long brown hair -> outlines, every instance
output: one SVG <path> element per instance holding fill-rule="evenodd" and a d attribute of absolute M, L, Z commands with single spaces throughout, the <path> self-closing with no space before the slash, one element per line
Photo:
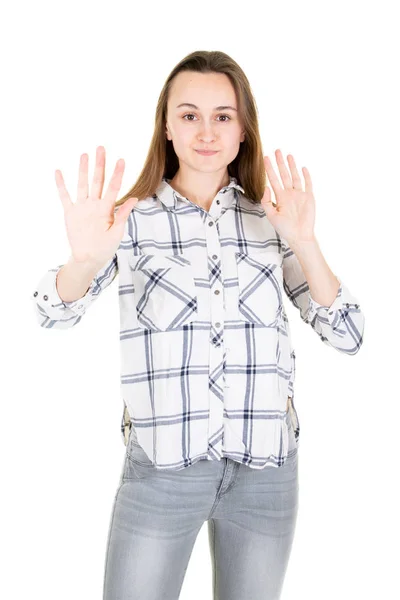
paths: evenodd
<path fill-rule="evenodd" d="M 160 94 L 156 109 L 155 126 L 149 150 L 142 170 L 136 182 L 130 190 L 114 204 L 116 208 L 129 198 L 135 197 L 141 200 L 154 194 L 163 177 L 172 179 L 179 168 L 179 161 L 173 147 L 172 141 L 168 140 L 165 134 L 168 94 L 174 77 L 181 71 L 193 71 L 201 73 L 223 73 L 228 76 L 235 90 L 238 106 L 238 113 L 244 128 L 245 138 L 236 157 L 228 166 L 228 174 L 236 178 L 238 184 L 242 186 L 249 201 L 259 203 L 264 193 L 266 184 L 266 175 L 258 122 L 258 112 L 248 79 L 239 65 L 229 56 L 225 53 L 220 51 L 203 51 L 199 50 L 191 53 L 182 59 L 173 69 L 167 79 Z"/>

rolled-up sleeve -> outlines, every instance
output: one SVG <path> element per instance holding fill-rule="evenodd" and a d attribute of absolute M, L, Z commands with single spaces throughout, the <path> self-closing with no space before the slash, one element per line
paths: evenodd
<path fill-rule="evenodd" d="M 310 325 L 324 343 L 333 347 L 339 351 L 350 354 L 356 354 L 362 345 L 363 339 L 365 318 L 359 302 L 339 276 L 335 275 L 340 283 L 336 297 L 330 306 L 324 306 L 315 301 L 311 296 L 308 284 L 298 258 L 285 241 L 283 247 L 283 260 L 282 264 L 283 274 L 283 289 L 293 305 L 300 311 L 300 315 L 303 321 Z"/>
<path fill-rule="evenodd" d="M 41 327 L 48 328 L 56 328 L 60 329 L 69 328 L 79 323 L 82 317 L 91 303 L 97 299 L 102 291 L 114 280 L 118 272 L 118 268 L 117 253 L 113 258 L 107 262 L 105 266 L 100 269 L 91 282 L 89 287 L 83 297 L 71 302 L 64 302 L 60 297 L 57 290 L 56 282 L 58 273 L 63 265 L 59 265 L 55 268 L 49 269 L 41 278 L 35 288 L 31 296 L 36 316 Z"/>

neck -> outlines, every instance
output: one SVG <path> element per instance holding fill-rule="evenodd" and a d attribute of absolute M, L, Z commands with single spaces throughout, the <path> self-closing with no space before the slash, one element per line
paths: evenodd
<path fill-rule="evenodd" d="M 222 188 L 230 184 L 230 176 L 226 170 L 222 177 L 217 173 L 205 174 L 210 176 L 209 180 L 205 180 L 204 176 L 196 181 L 196 177 L 190 176 L 190 179 L 184 178 L 178 169 L 174 177 L 169 182 L 172 188 L 176 190 L 179 194 L 188 199 L 192 202 L 202 207 L 204 210 L 209 211 L 211 205 L 215 197 Z"/>

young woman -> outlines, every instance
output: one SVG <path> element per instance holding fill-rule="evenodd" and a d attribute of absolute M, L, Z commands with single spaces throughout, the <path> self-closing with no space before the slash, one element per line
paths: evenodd
<path fill-rule="evenodd" d="M 124 169 L 123 159 L 118 161 L 104 196 L 105 148 L 98 147 L 92 187 L 88 188 L 88 154 L 81 155 L 77 201 L 72 203 L 60 171 L 56 171 L 56 181 L 63 207 L 71 255 L 68 263 L 49 270 L 40 281 L 32 297 L 41 327 L 66 328 L 78 324 L 88 307 L 119 273 L 121 375 L 126 453 L 111 519 L 104 573 L 104 600 L 153 600 L 178 598 L 195 540 L 204 522 L 208 521 L 213 571 L 213 597 L 222 600 L 275 600 L 280 597 L 293 539 L 298 507 L 298 464 L 299 424 L 294 403 L 295 354 L 283 301 L 283 291 L 323 342 L 344 353 L 355 354 L 363 342 L 364 316 L 354 296 L 326 264 L 314 234 L 315 204 L 309 171 L 303 167 L 304 189 L 293 157 L 289 155 L 287 169 L 281 151 L 275 152 L 281 182 L 268 157 L 263 157 L 255 103 L 248 80 L 238 64 L 222 52 L 197 51 L 187 56 L 174 68 L 163 87 L 157 106 L 154 133 L 146 161 L 136 184 L 116 203 Z M 266 174 L 275 196 L 266 184 Z"/>

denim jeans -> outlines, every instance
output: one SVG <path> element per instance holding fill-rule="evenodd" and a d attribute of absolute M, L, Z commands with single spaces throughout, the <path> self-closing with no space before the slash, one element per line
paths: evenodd
<path fill-rule="evenodd" d="M 191 553 L 202 525 L 207 521 L 211 556 L 212 589 L 209 600 L 279 600 L 291 551 L 298 511 L 298 441 L 295 437 L 289 412 L 288 416 L 290 456 L 284 465 L 257 470 L 227 458 L 218 461 L 200 460 L 189 467 L 176 471 L 155 469 L 151 462 L 138 443 L 133 428 L 128 442 L 118 489 L 115 496 L 109 529 L 104 573 L 103 600 L 178 600 Z"/>

